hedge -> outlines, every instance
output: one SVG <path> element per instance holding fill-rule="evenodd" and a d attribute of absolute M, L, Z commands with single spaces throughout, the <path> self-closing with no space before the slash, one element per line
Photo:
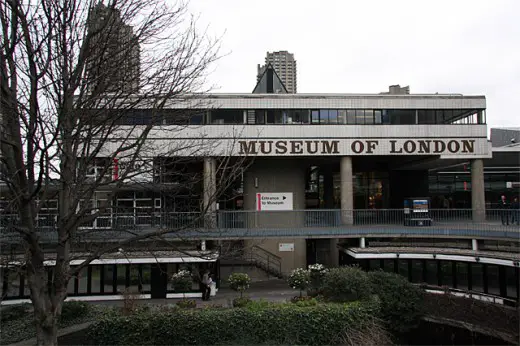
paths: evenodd
<path fill-rule="evenodd" d="M 371 321 L 378 312 L 379 302 L 375 300 L 345 304 L 324 304 L 308 307 L 300 307 L 295 304 L 266 305 L 265 308 L 253 309 L 246 308 L 182 310 L 171 312 L 145 312 L 128 316 L 115 315 L 111 313 L 101 318 L 89 328 L 89 340 L 96 345 L 188 345 L 231 344 L 298 344 L 317 345 L 337 343 L 338 338 L 350 327 L 358 328 Z"/>
<path fill-rule="evenodd" d="M 424 311 L 423 302 L 423 293 L 421 289 L 411 283 L 405 278 L 399 274 L 380 271 L 374 271 L 368 273 L 372 293 L 378 296 L 380 301 L 380 315 L 389 331 L 396 333 L 403 333 L 417 327 Z"/>

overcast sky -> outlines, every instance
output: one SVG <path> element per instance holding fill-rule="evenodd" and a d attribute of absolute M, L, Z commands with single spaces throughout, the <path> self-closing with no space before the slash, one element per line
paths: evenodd
<path fill-rule="evenodd" d="M 297 84 L 299 93 L 378 93 L 386 90 L 390 84 L 410 85 L 412 93 L 460 93 L 470 95 L 485 95 L 487 99 L 487 121 L 490 127 L 520 126 L 519 100 L 520 96 L 520 0 L 508 0 L 393 1 L 383 0 L 379 1 L 283 0 L 191 0 L 190 12 L 200 15 L 199 26 L 209 25 L 209 32 L 213 35 L 223 34 L 221 53 L 226 54 L 215 66 L 210 81 L 217 86 L 216 92 L 251 92 L 255 85 L 257 64 L 263 64 L 267 51 L 286 50 L 294 54 L 297 61 Z"/>

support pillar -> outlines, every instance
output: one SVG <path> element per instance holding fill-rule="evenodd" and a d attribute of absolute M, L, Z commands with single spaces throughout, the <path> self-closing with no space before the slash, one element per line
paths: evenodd
<path fill-rule="evenodd" d="M 476 239 L 472 239 L 472 250 L 474 251 L 478 251 L 478 240 Z"/>
<path fill-rule="evenodd" d="M 341 203 L 341 220 L 342 224 L 349 225 L 353 225 L 353 179 L 352 158 L 348 156 L 343 156 L 345 157 L 341 157 L 340 166 L 340 173 L 341 183 L 340 187 Z"/>
<path fill-rule="evenodd" d="M 205 228 L 216 228 L 216 212 L 217 208 L 216 183 L 216 162 L 214 158 L 208 157 L 204 159 L 203 186 L 203 208 L 205 224 Z"/>
<path fill-rule="evenodd" d="M 337 246 L 339 242 L 340 241 L 336 238 L 337 239 L 330 239 L 330 266 L 333 267 L 338 267 L 339 265 L 339 249 Z"/>
<path fill-rule="evenodd" d="M 366 247 L 366 243 L 365 239 L 366 241 L 365 237 L 361 237 L 360 240 L 360 248 L 364 248 Z"/>
<path fill-rule="evenodd" d="M 474 222 L 481 222 L 485 221 L 485 200 L 484 177 L 484 167 L 482 159 L 476 159 L 471 161 L 471 187 L 472 209 L 472 218 Z"/>

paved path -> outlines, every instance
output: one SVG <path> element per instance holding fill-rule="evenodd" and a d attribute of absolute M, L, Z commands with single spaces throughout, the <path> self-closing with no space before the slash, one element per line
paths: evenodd
<path fill-rule="evenodd" d="M 284 302 L 299 294 L 299 291 L 290 288 L 285 280 L 276 279 L 258 282 L 253 282 L 248 290 L 243 294 L 254 300 L 259 300 L 261 299 L 274 302 Z M 224 307 L 231 307 L 233 299 L 239 296 L 239 293 L 227 288 L 220 288 L 215 297 L 213 297 L 208 301 L 204 301 L 200 298 L 195 298 L 198 307 L 214 304 L 222 305 Z M 181 299 L 147 299 L 139 301 L 143 304 L 157 305 L 174 304 Z M 119 306 L 123 306 L 123 301 L 119 300 L 115 301 L 92 301 L 93 304 Z"/>

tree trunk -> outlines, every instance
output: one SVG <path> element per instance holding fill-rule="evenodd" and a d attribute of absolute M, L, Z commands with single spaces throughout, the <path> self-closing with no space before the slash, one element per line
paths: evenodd
<path fill-rule="evenodd" d="M 46 346 L 54 345 L 58 345 L 57 340 L 57 318 L 54 316 L 49 316 L 43 320 L 36 318 L 37 345 Z"/>

